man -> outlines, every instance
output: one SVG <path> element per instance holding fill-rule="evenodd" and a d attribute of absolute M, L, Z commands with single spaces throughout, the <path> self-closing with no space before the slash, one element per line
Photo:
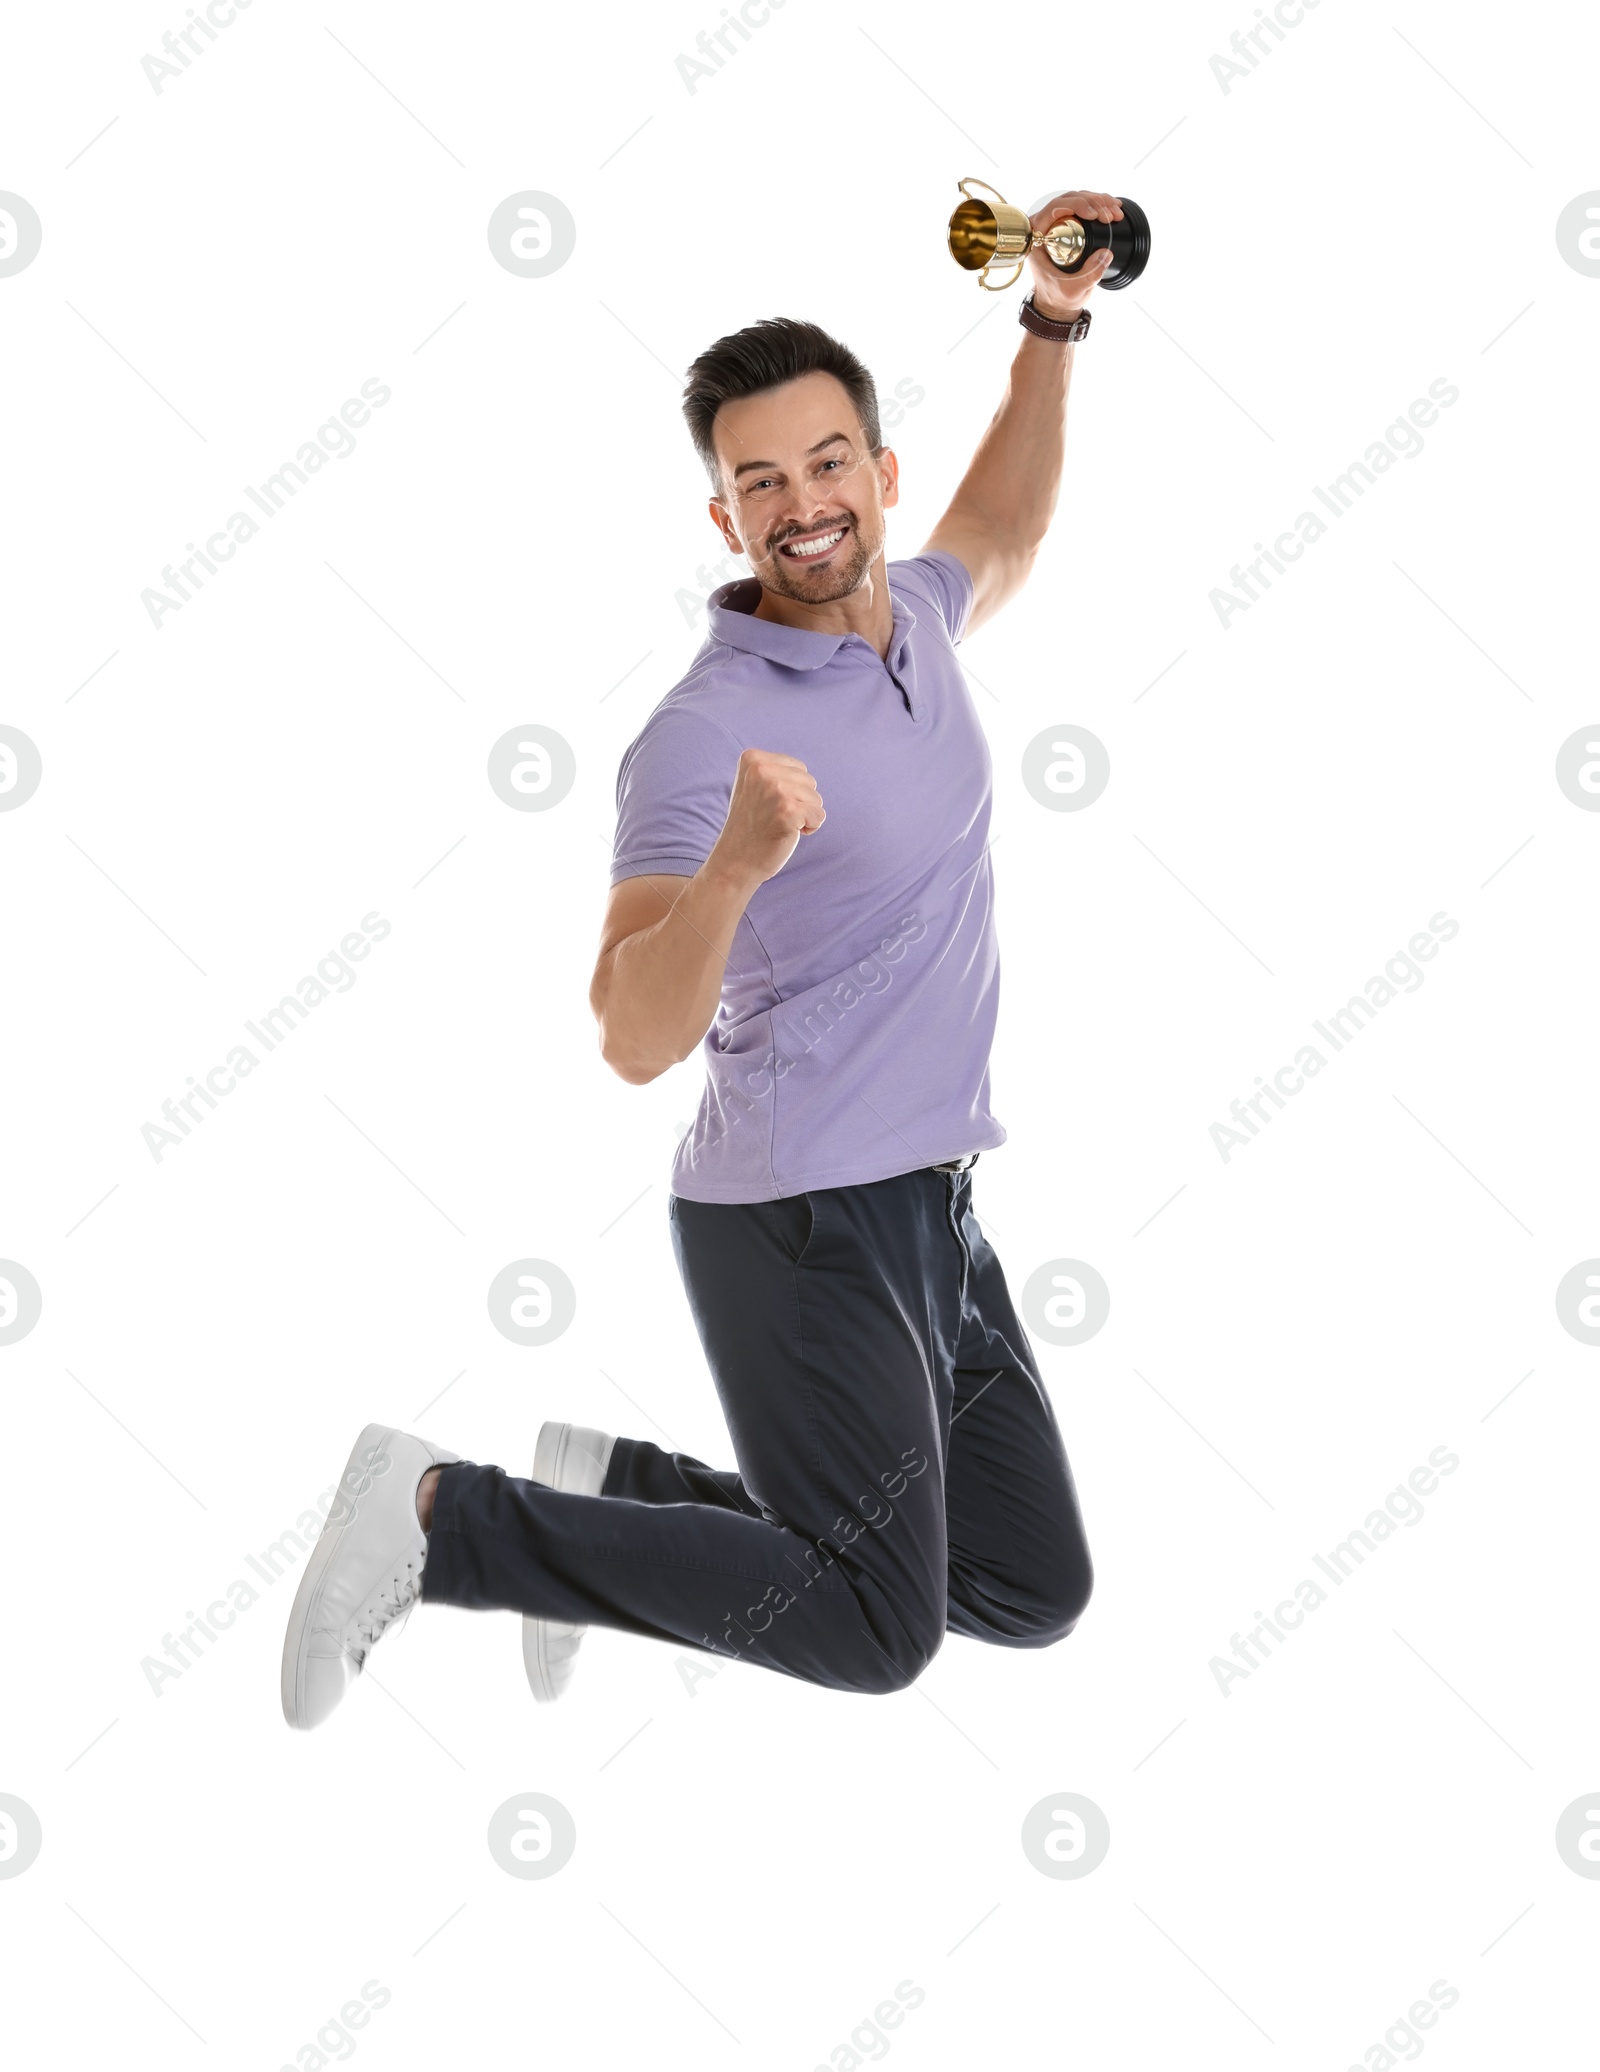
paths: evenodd
<path fill-rule="evenodd" d="M 874 384 L 852 353 L 812 325 L 772 319 L 718 341 L 693 364 L 683 408 L 713 484 L 711 517 L 753 574 L 714 593 L 703 649 L 627 750 L 618 782 L 618 839 L 591 998 L 604 1059 L 629 1084 L 646 1084 L 704 1044 L 708 1087 L 673 1168 L 669 1215 L 675 1254 L 729 1426 L 738 1473 L 580 1427 L 546 1424 L 529 1481 L 379 1425 L 363 1432 L 302 1579 L 286 1634 L 282 1695 L 291 1726 L 314 1727 L 333 1709 L 390 1623 L 420 1600 L 523 1613 L 524 1660 L 536 1697 L 557 1696 L 590 1622 L 735 1657 L 844 1691 L 894 1692 L 918 1677 L 949 1631 L 1013 1647 L 1044 1646 L 1070 1633 L 1090 1595 L 1091 1570 L 1066 1453 L 1030 1345 L 970 1204 L 970 1166 L 1006 1135 L 989 1110 L 988 1057 L 999 991 L 988 854 L 991 764 L 953 647 L 1023 586 L 1057 503 L 1073 355 L 1107 251 L 1066 276 L 1038 249 L 1007 391 L 952 502 L 919 557 L 885 563 L 885 512 L 898 501 L 898 461 L 881 442 Z M 1071 191 L 1032 218 L 1117 220 L 1114 196 Z"/>

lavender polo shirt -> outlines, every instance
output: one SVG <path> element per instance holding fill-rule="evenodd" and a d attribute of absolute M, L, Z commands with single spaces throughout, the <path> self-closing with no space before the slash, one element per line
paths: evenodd
<path fill-rule="evenodd" d="M 874 1181 L 999 1145 L 1006 1133 L 989 1111 L 989 1057 L 997 1010 L 999 973 L 988 844 L 992 786 L 988 748 L 955 653 L 971 607 L 972 579 L 956 557 L 940 550 L 886 565 L 894 628 L 886 659 L 861 637 L 799 630 L 752 616 L 761 591 L 753 578 L 722 585 L 709 600 L 707 637 L 686 675 L 659 703 L 623 757 L 617 784 L 618 826 L 610 882 L 647 874 L 694 875 L 723 829 L 739 754 L 749 746 L 803 759 L 821 791 L 827 819 L 753 895 L 731 945 L 718 1013 L 704 1040 L 707 1088 L 672 1168 L 672 1191 L 689 1200 L 740 1204 Z"/>

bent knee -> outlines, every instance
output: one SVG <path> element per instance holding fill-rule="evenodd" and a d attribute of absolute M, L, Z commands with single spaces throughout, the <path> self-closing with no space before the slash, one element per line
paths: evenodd
<path fill-rule="evenodd" d="M 1046 1647 L 1066 1638 L 1074 1631 L 1092 1596 L 1094 1578 L 1092 1570 L 1086 1563 L 1074 1566 L 1056 1579 L 1051 1588 L 1041 1593 L 1023 1613 L 1020 1629 L 1016 1634 L 1014 1644 L 1033 1647 Z"/>
<path fill-rule="evenodd" d="M 863 1644 L 849 1688 L 866 1695 L 889 1695 L 906 1690 L 920 1678 L 942 1646 L 945 1631 L 929 1626 L 904 1630 L 886 1642 L 863 1631 Z"/>

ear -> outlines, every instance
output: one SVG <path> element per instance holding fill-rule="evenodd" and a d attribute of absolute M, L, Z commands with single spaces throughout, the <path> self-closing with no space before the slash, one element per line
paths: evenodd
<path fill-rule="evenodd" d="M 885 447 L 879 458 L 881 501 L 884 508 L 893 508 L 899 501 L 898 462 L 892 448 Z"/>
<path fill-rule="evenodd" d="M 730 514 L 719 497 L 713 496 L 708 505 L 708 511 L 713 523 L 718 529 L 729 552 L 739 557 L 745 553 L 744 543 L 740 538 Z"/>

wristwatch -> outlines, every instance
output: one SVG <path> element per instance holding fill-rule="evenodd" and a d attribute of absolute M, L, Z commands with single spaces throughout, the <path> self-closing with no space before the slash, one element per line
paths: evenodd
<path fill-rule="evenodd" d="M 1087 309 L 1081 309 L 1073 319 L 1064 321 L 1049 317 L 1036 310 L 1031 292 L 1019 306 L 1018 321 L 1035 336 L 1061 343 L 1076 342 L 1087 336 L 1092 317 Z"/>

